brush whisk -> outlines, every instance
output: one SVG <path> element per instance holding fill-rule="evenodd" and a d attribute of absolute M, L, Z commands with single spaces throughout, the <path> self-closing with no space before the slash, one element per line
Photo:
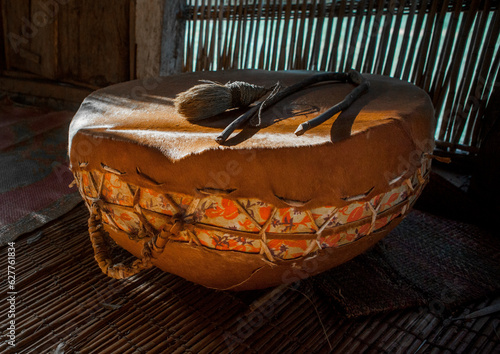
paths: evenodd
<path fill-rule="evenodd" d="M 193 121 L 205 119 L 219 114 L 231 108 L 246 107 L 260 98 L 273 89 L 273 87 L 269 88 L 240 81 L 230 82 L 224 85 L 210 81 L 202 81 L 203 83 L 195 86 L 186 91 L 181 93 L 176 96 L 174 103 L 176 110 L 188 120 Z"/>

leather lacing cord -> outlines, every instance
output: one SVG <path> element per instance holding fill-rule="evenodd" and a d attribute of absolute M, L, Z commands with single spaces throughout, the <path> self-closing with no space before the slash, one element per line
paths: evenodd
<path fill-rule="evenodd" d="M 102 222 L 101 209 L 98 202 L 94 202 L 91 206 L 89 221 L 88 220 L 90 237 L 94 252 L 94 256 L 101 270 L 107 275 L 116 279 L 122 279 L 136 274 L 143 270 L 151 268 L 153 265 L 152 260 L 153 256 L 153 252 L 161 253 L 169 239 L 177 237 L 182 231 L 186 231 L 193 235 L 194 225 L 185 223 L 181 215 L 176 215 L 170 218 L 170 222 L 166 224 L 161 232 L 154 233 L 144 244 L 141 254 L 141 258 L 136 259 L 129 264 L 123 264 L 112 259 L 111 255 L 111 251 L 105 239 L 107 233 L 104 229 Z M 200 244 L 196 237 L 195 243 Z"/>
<path fill-rule="evenodd" d="M 143 270 L 151 268 L 153 265 L 151 261 L 151 249 L 149 243 L 145 243 L 142 252 L 142 258 L 134 260 L 130 265 L 115 262 L 110 256 L 110 250 L 108 245 L 104 239 L 106 232 L 103 228 L 102 220 L 97 203 L 93 203 L 91 207 L 91 214 L 89 220 L 89 230 L 90 238 L 94 251 L 94 257 L 103 273 L 115 279 L 122 279 L 136 274 Z"/>
<path fill-rule="evenodd" d="M 260 253 L 264 261 L 273 266 L 277 264 L 267 244 L 269 238 L 274 239 L 284 235 L 265 231 L 271 222 L 278 209 L 274 207 L 270 216 L 262 226 L 258 223 L 236 199 L 234 201 L 239 210 L 253 221 L 258 229 L 258 233 L 241 232 L 237 230 L 228 230 L 221 227 L 195 222 L 193 217 L 201 199 L 194 199 L 187 210 L 182 209 L 172 198 L 167 198 L 177 213 L 168 218 L 161 231 L 156 231 L 143 214 L 142 209 L 139 204 L 140 194 L 140 187 L 135 191 L 133 212 L 138 216 L 140 224 L 140 230 L 133 238 L 143 242 L 143 248 L 141 252 L 141 258 L 136 259 L 128 264 L 117 262 L 111 257 L 111 250 L 105 239 L 108 235 L 104 227 L 102 217 L 103 213 L 107 214 L 102 194 L 104 179 L 103 175 L 98 187 L 91 173 L 89 173 L 89 182 L 97 192 L 98 198 L 86 196 L 90 211 L 89 226 L 89 233 L 96 260 L 103 273 L 115 279 L 122 279 L 136 274 L 153 266 L 152 258 L 154 253 L 161 255 L 168 241 L 177 238 L 184 232 L 188 234 L 189 242 L 201 246 L 195 232 L 195 228 L 234 233 L 250 239 L 260 240 Z M 337 214 L 338 209 L 334 210 L 321 226 L 317 226 L 314 234 L 287 234 L 287 238 L 314 240 L 305 251 L 303 257 L 322 249 L 320 239 L 333 232 L 338 233 L 354 227 L 360 226 L 368 222 L 370 226 L 367 236 L 377 230 L 375 224 L 379 218 L 397 213 L 406 214 L 416 199 L 410 200 L 410 196 L 418 197 L 429 177 L 428 170 L 424 175 L 419 167 L 416 174 L 417 182 L 415 187 L 409 179 L 404 183 L 408 185 L 408 195 L 407 199 L 381 212 L 379 211 L 381 204 L 375 206 L 368 201 L 364 204 L 371 212 L 371 216 L 352 222 L 335 226 L 327 230 L 326 228 Z M 109 227 L 119 230 L 120 229 L 111 216 L 107 215 L 110 223 Z M 79 173 L 78 186 L 83 193 L 82 175 Z M 309 218 L 313 218 L 309 211 Z M 429 156 L 424 156 L 429 160 Z"/>
<path fill-rule="evenodd" d="M 105 203 L 102 196 L 104 181 L 104 173 L 98 186 L 91 173 L 89 173 L 89 180 L 93 187 L 97 192 L 97 198 L 87 197 L 87 205 L 89 205 L 90 215 L 88 222 L 90 238 L 94 251 L 94 256 L 100 268 L 104 274 L 116 279 L 121 279 L 129 277 L 153 266 L 152 260 L 153 256 L 153 252 L 161 253 L 170 238 L 174 238 L 179 236 L 180 232 L 184 231 L 188 232 L 191 241 L 201 245 L 194 232 L 194 225 L 189 223 L 190 218 L 185 218 L 183 211 L 171 198 L 168 199 L 173 208 L 177 211 L 163 227 L 161 231 L 157 232 L 148 222 L 142 212 L 142 209 L 139 203 L 141 189 L 137 188 L 136 192 L 132 193 L 132 189 L 127 185 L 131 193 L 134 195 L 134 212 L 140 220 L 140 230 L 137 236 L 138 239 L 145 239 L 141 253 L 141 258 L 136 259 L 129 264 L 118 262 L 112 259 L 110 248 L 105 240 L 108 235 L 103 226 L 102 215 L 105 211 L 103 207 Z M 103 169 L 108 172 L 121 175 L 118 171 L 102 164 Z M 108 216 L 113 228 L 119 229 L 112 217 Z M 85 195 L 82 190 L 83 186 L 80 173 L 80 180 L 78 184 L 81 194 Z"/>

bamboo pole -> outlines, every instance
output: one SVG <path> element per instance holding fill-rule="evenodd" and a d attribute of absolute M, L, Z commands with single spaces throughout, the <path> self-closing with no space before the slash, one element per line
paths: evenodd
<path fill-rule="evenodd" d="M 328 68 L 329 71 L 337 71 L 338 47 L 339 43 L 340 35 L 342 31 L 342 26 L 345 10 L 345 1 L 341 1 L 340 6 L 337 17 L 337 22 L 335 31 L 333 34 L 334 39 L 332 49 L 332 51 Z"/>
<path fill-rule="evenodd" d="M 242 16 L 240 19 L 240 24 L 242 28 L 241 31 L 240 45 L 241 53 L 239 60 L 238 67 L 236 68 L 246 68 L 245 59 L 247 56 L 251 46 L 249 43 L 247 31 L 248 18 L 249 0 L 245 0 L 245 6 L 243 6 L 243 11 Z"/>
<path fill-rule="evenodd" d="M 395 5 L 395 0 L 390 0 L 389 5 L 387 10 L 387 14 L 384 18 L 382 29 L 382 35 L 379 41 L 379 48 L 378 52 L 376 56 L 374 72 L 378 74 L 382 74 L 383 72 L 384 61 L 387 55 L 387 43 L 388 43 L 392 26 L 393 16 Z"/>
<path fill-rule="evenodd" d="M 308 64 L 311 52 L 313 34 L 314 32 L 315 13 L 316 5 L 317 0 L 313 0 L 309 13 L 307 31 L 305 38 L 305 43 L 301 59 L 301 64 L 300 69 L 309 69 Z"/>
<path fill-rule="evenodd" d="M 268 38 L 269 15 L 269 4 L 270 0 L 266 0 L 265 12 L 264 31 L 264 38 Z M 262 48 L 261 49 L 261 50 L 259 58 L 259 63 L 258 68 L 260 69 L 264 69 L 265 67 L 265 54 L 269 52 L 268 51 L 267 46 Z M 265 39 L 263 43 L 264 45 L 265 43 Z"/>
<path fill-rule="evenodd" d="M 416 11 L 417 1 L 412 1 L 406 24 L 403 36 L 403 39 L 400 50 L 397 64 L 396 69 L 394 76 L 398 78 L 402 78 L 402 72 L 405 61 L 406 63 L 408 50 L 408 45 L 410 41 L 410 35 Z"/>
<path fill-rule="evenodd" d="M 318 7 L 318 12 L 317 23 L 316 25 L 314 39 L 313 43 L 312 54 L 309 59 L 308 69 L 315 70 L 319 70 L 319 63 L 321 44 L 321 40 L 323 36 L 323 31 L 324 23 L 326 15 L 326 0 L 320 0 Z"/>
<path fill-rule="evenodd" d="M 437 14 L 437 1 L 431 1 L 431 7 L 427 15 L 426 22 L 421 43 L 420 44 L 416 60 L 416 64 L 413 71 L 411 78 L 412 82 L 419 86 L 420 86 L 424 83 L 422 79 L 424 71 L 424 67 L 426 63 L 429 58 L 429 43 L 432 37 L 433 29 Z"/>
<path fill-rule="evenodd" d="M 236 18 L 237 9 L 236 0 L 233 8 L 232 0 L 228 0 L 228 10 L 231 15 L 228 16 L 228 21 L 231 25 L 231 31 L 226 32 L 229 34 L 227 49 L 227 54 L 225 60 L 225 64 L 224 69 L 230 69 L 233 67 L 233 63 L 235 48 L 233 40 L 235 40 L 237 23 Z"/>
<path fill-rule="evenodd" d="M 287 69 L 287 59 L 288 55 L 291 51 L 286 47 L 293 42 L 294 37 L 293 32 L 290 35 L 289 29 L 289 25 L 291 21 L 292 5 L 290 1 L 287 1 L 287 4 L 285 8 L 285 19 L 283 29 L 281 44 L 280 58 L 278 64 L 278 70 L 282 70 Z"/>
<path fill-rule="evenodd" d="M 441 37 L 437 35 L 433 35 L 431 39 L 430 52 L 425 67 L 423 74 L 423 81 L 421 87 L 428 92 L 433 78 L 436 72 L 436 61 L 438 58 L 438 52 L 442 49 L 443 41 Z M 447 2 L 443 2 L 443 4 L 439 13 L 433 32 L 436 33 L 441 33 L 443 29 L 444 19 L 447 12 L 448 4 Z"/>
<path fill-rule="evenodd" d="M 490 8 L 491 0 L 487 0 L 485 3 L 485 7 L 482 12 L 477 13 L 474 29 L 471 40 L 471 46 L 465 62 L 464 78 L 460 82 L 460 89 L 458 95 L 458 104 L 454 108 L 455 124 L 452 131 L 450 141 L 454 143 L 458 143 L 462 134 L 464 127 L 473 105 L 474 101 L 469 99 L 471 94 L 473 95 L 474 86 L 472 86 L 476 81 L 476 66 L 479 48 L 481 47 L 484 33 L 488 16 L 485 10 L 486 9 Z"/>
<path fill-rule="evenodd" d="M 213 36 L 215 32 L 215 25 L 209 27 L 211 17 L 212 7 L 212 0 L 204 0 L 208 2 L 205 10 L 207 15 L 203 18 L 205 18 L 206 27 L 205 29 L 204 46 L 206 55 L 203 56 L 203 70 L 210 70 L 211 65 L 213 61 L 214 56 L 213 55 L 213 44 L 214 40 Z"/>
<path fill-rule="evenodd" d="M 361 42 L 360 49 L 355 67 L 356 70 L 361 71 L 366 61 L 364 54 L 366 46 L 367 41 L 369 37 L 370 29 L 370 24 L 375 0 L 369 0 L 368 7 L 365 18 L 363 29 L 363 34 Z"/>
<path fill-rule="evenodd" d="M 297 50 L 297 55 L 296 55 L 294 68 L 297 69 L 303 69 L 302 65 L 303 61 L 304 51 L 304 46 L 306 27 L 307 2 L 306 0 L 302 0 L 300 23 L 300 27 L 299 32 L 300 34 L 298 44 L 296 48 Z"/>
<path fill-rule="evenodd" d="M 332 36 L 333 23 L 334 17 L 334 13 L 336 2 L 335 0 L 334 0 L 330 6 L 330 8 L 328 14 L 328 23 L 326 33 L 326 38 L 322 39 L 324 40 L 325 49 L 327 48 L 331 48 L 330 44 Z M 327 52 L 325 51 L 323 54 L 320 67 L 320 70 L 327 70 L 328 57 L 328 53 L 329 53 L 333 52 L 331 50 Z"/>
<path fill-rule="evenodd" d="M 296 47 L 298 43 L 297 35 L 300 35 L 297 30 L 299 19 L 299 13 L 300 13 L 298 4 L 296 4 L 292 7 L 291 14 L 292 28 L 290 36 L 291 38 L 289 51 L 290 55 L 288 56 L 287 65 L 287 69 L 295 68 L 295 57 L 294 53 L 296 53 Z"/>
<path fill-rule="evenodd" d="M 191 21 L 187 20 L 187 28 L 186 32 L 187 34 L 185 42 L 185 47 L 186 55 L 183 67 L 183 71 L 192 71 L 192 64 L 193 60 L 192 55 L 193 51 L 192 44 L 193 46 L 192 40 L 194 36 L 193 33 L 194 32 L 193 27 L 196 17 L 196 13 L 194 13 L 193 16 L 193 20 Z"/>
<path fill-rule="evenodd" d="M 248 64 L 251 51 L 256 49 L 254 43 L 251 42 L 254 37 L 255 23 L 256 2 L 254 2 L 250 11 L 248 12 L 247 8 L 249 8 L 248 0 L 246 0 L 246 8 L 244 13 L 247 23 L 249 23 L 249 27 L 248 34 L 245 34 L 245 38 L 244 43 L 246 43 L 247 47 L 245 51 L 242 63 L 242 68 L 248 68 Z"/>
<path fill-rule="evenodd" d="M 346 71 L 346 62 L 347 58 L 346 58 L 349 54 L 349 46 L 351 34 L 354 29 L 351 28 L 352 19 L 355 5 L 355 4 L 354 0 L 350 3 L 350 7 L 347 13 L 347 18 L 346 29 L 344 32 L 344 39 L 342 49 L 338 71 Z"/>
<path fill-rule="evenodd" d="M 203 59 L 206 54 L 205 48 L 204 37 L 205 27 L 206 21 L 204 17 L 205 11 L 205 1 L 203 1 L 202 0 L 200 9 L 201 15 L 201 21 L 199 21 L 199 25 L 198 46 L 198 54 L 195 69 L 197 71 L 203 70 Z"/>
<path fill-rule="evenodd" d="M 355 19 L 353 26 L 353 33 L 350 39 L 349 44 L 349 48 L 347 53 L 347 57 L 345 67 L 350 69 L 353 65 L 356 49 L 356 45 L 358 41 L 360 30 L 361 32 L 361 24 L 363 21 L 363 17 L 365 16 L 364 12 L 366 5 L 366 0 L 363 0 L 359 2 L 356 10 Z"/>
<path fill-rule="evenodd" d="M 415 54 L 418 41 L 420 37 L 420 34 L 426 11 L 428 0 L 422 0 L 419 8 L 417 18 L 413 32 L 413 37 L 410 46 L 409 50 L 409 54 L 405 62 L 402 80 L 409 80 L 412 67 L 415 62 L 416 56 Z"/>
<path fill-rule="evenodd" d="M 455 42 L 454 37 L 459 20 L 461 11 L 461 4 L 458 0 L 454 5 L 453 13 L 449 21 L 447 30 L 445 38 L 440 57 L 437 64 L 435 73 L 432 84 L 429 90 L 434 105 L 437 106 L 437 98 L 440 94 L 443 87 L 443 81 L 446 74 L 447 67 L 449 63 L 449 58 L 451 54 L 451 51 Z"/>
<path fill-rule="evenodd" d="M 241 0 L 237 6 L 237 14 L 234 22 L 237 28 L 235 38 L 234 36 L 235 42 L 233 48 L 233 56 L 231 64 L 230 69 L 234 69 L 241 68 L 241 64 L 240 61 L 241 57 L 240 52 L 242 48 L 240 43 L 242 43 L 242 35 L 244 31 L 243 26 L 243 5 Z"/>
<path fill-rule="evenodd" d="M 398 2 L 398 9 L 395 24 L 392 29 L 392 33 L 391 40 L 389 47 L 389 51 L 386 58 L 385 63 L 383 74 L 386 75 L 391 75 L 392 70 L 395 64 L 397 64 L 401 59 L 399 58 L 395 61 L 395 53 L 399 36 L 399 32 L 401 25 L 403 15 L 407 0 L 403 0 Z"/>
<path fill-rule="evenodd" d="M 274 7 L 276 8 L 276 13 L 274 23 L 275 25 L 272 32 L 274 37 L 273 45 L 272 58 L 270 62 L 270 70 L 277 70 L 278 63 L 280 59 L 278 58 L 281 54 L 281 46 L 279 40 L 279 34 L 281 30 L 282 21 L 281 18 L 283 7 L 281 1 L 275 1 Z"/>
<path fill-rule="evenodd" d="M 444 103 L 444 115 L 438 138 L 439 140 L 448 141 L 454 121 L 454 118 L 451 114 L 453 102 L 455 101 L 455 95 L 457 90 L 458 78 L 461 66 L 469 31 L 471 29 L 480 0 L 473 0 L 469 10 L 467 11 L 465 21 L 463 21 L 459 32 L 459 39 L 453 58 L 450 60 L 452 64 L 451 70 L 448 71 L 444 85 L 449 87 L 449 92 L 446 101 L 444 101 L 444 91 L 442 91 L 438 101 Z"/>
<path fill-rule="evenodd" d="M 367 59 L 364 64 L 363 71 L 366 72 L 372 72 L 374 66 L 375 60 L 375 52 L 378 40 L 377 34 L 379 30 L 382 19 L 382 15 L 384 7 L 384 0 L 379 0 L 376 7 L 376 12 L 373 24 L 371 28 L 371 32 L 369 44 L 368 49 L 366 56 Z"/>
<path fill-rule="evenodd" d="M 483 54 L 479 62 L 481 65 L 478 77 L 478 81 L 474 87 L 476 91 L 475 94 L 479 100 L 479 106 L 474 115 L 470 119 L 466 131 L 466 141 L 470 140 L 471 146 L 478 146 L 480 141 L 479 134 L 479 127 L 483 124 L 478 124 L 482 118 L 488 97 L 484 97 L 485 93 L 492 92 L 493 88 L 487 86 L 488 80 L 488 74 L 491 67 L 493 74 L 490 73 L 490 77 L 494 75 L 495 61 L 492 63 L 490 58 L 493 58 L 494 52 L 498 38 L 497 35 L 500 31 L 500 7 L 493 15 L 489 28 L 488 34 L 485 40 L 485 45 L 483 49 Z M 495 60 L 498 62 L 500 55 L 498 52 Z"/>
<path fill-rule="evenodd" d="M 261 49 L 261 45 L 259 44 L 260 32 L 260 24 L 262 16 L 262 12 L 263 0 L 259 0 L 258 2 L 258 6 L 257 15 L 255 19 L 256 23 L 255 29 L 253 46 L 252 59 L 252 67 L 258 67 L 257 58 L 257 52 Z"/>

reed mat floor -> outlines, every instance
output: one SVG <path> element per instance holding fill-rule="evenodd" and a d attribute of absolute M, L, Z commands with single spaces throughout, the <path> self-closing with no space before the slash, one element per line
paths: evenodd
<path fill-rule="evenodd" d="M 35 353 L 177 353 L 185 352 L 198 353 L 278 353 L 356 353 L 366 350 L 372 353 L 398 352 L 491 353 L 500 351 L 499 317 L 500 295 L 498 291 L 487 289 L 455 304 L 441 294 L 424 294 L 420 288 L 412 289 L 420 298 L 409 307 L 400 309 L 377 308 L 368 315 L 363 315 L 366 297 L 359 296 L 343 303 L 338 301 L 353 291 L 352 282 L 334 278 L 329 274 L 291 285 L 270 289 L 237 293 L 211 290 L 154 268 L 125 280 L 115 280 L 103 275 L 94 260 L 87 229 L 88 210 L 81 203 L 68 214 L 34 232 L 25 235 L 16 241 L 15 348 L 8 347 L 9 303 L 3 300 L 0 305 L 0 325 L 4 335 L 0 347 L 0 352 Z M 423 212 L 414 211 L 402 224 L 401 232 L 422 222 Z M 377 254 L 382 248 L 375 248 L 364 256 L 381 270 L 390 259 L 377 264 Z M 336 280 L 338 299 L 325 291 L 324 281 L 329 278 Z M 352 280 L 362 272 L 359 257 L 352 261 Z M 7 271 L 7 247 L 0 250 L 0 269 Z M 403 236 L 390 234 L 384 241 L 386 248 Z M 396 288 L 390 283 L 390 289 L 381 292 L 379 296 L 389 297 Z M 6 277 L 2 277 L 2 290 L 7 288 Z M 445 271 L 455 272 L 456 268 L 451 264 Z M 418 276 L 425 277 L 426 272 L 415 272 Z M 376 299 L 376 292 L 368 296 Z M 437 232 L 431 224 L 428 229 Z M 455 283 L 463 285 L 461 278 Z"/>

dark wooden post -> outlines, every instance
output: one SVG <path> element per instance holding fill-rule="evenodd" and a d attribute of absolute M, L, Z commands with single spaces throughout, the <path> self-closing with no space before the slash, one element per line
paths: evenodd
<path fill-rule="evenodd" d="M 136 45 L 135 52 L 136 78 L 143 78 L 164 75 L 169 75 L 181 72 L 183 64 L 185 27 L 184 12 L 186 5 L 185 0 L 136 0 L 135 7 L 135 41 Z"/>
<path fill-rule="evenodd" d="M 161 46 L 161 61 L 160 74 L 163 76 L 182 72 L 183 66 L 184 49 L 185 31 L 185 16 L 186 4 L 185 0 L 166 0 L 163 14 L 163 22 Z"/>
<path fill-rule="evenodd" d="M 165 5 L 169 1 L 161 0 L 135 0 L 135 77 L 140 78 L 158 76 L 160 72 L 161 50 L 162 23 L 163 19 L 162 15 L 164 10 Z"/>

